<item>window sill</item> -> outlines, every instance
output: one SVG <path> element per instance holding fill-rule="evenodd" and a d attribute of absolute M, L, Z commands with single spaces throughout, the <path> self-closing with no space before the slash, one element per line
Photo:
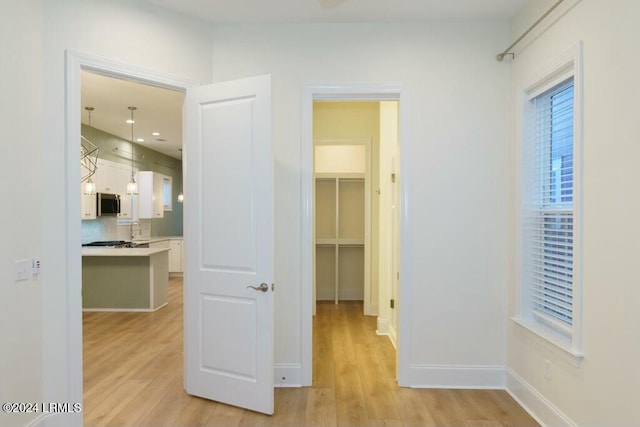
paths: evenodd
<path fill-rule="evenodd" d="M 580 350 L 574 349 L 570 337 L 559 332 L 534 320 L 529 320 L 518 317 L 512 317 L 511 320 L 544 340 L 552 344 L 574 358 L 575 362 L 578 364 L 584 359 L 584 353 Z"/>

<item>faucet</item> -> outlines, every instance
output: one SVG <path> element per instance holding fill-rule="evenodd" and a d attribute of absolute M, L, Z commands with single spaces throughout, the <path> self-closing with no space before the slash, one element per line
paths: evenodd
<path fill-rule="evenodd" d="M 138 235 L 142 236 L 142 229 L 141 224 L 137 221 L 132 221 L 130 225 L 130 230 L 131 240 L 134 240 L 135 234 L 134 236 L 133 228 L 134 224 L 137 224 L 138 226 Z"/>

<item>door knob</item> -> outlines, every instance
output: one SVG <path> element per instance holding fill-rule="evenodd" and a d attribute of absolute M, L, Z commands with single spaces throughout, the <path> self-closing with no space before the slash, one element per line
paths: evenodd
<path fill-rule="evenodd" d="M 247 286 L 247 288 L 249 288 L 253 289 L 257 291 L 266 292 L 268 291 L 269 287 L 265 282 L 261 283 L 259 287 L 251 286 Z"/>

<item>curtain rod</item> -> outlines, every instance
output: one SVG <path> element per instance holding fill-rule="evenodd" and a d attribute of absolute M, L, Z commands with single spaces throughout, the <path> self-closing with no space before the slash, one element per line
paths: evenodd
<path fill-rule="evenodd" d="M 510 55 L 515 59 L 515 53 L 509 51 L 515 46 L 523 39 L 552 12 L 565 0 L 559 0 L 548 10 L 535 22 L 514 42 L 502 52 L 496 55 L 497 61 L 502 61 L 506 55 Z"/>

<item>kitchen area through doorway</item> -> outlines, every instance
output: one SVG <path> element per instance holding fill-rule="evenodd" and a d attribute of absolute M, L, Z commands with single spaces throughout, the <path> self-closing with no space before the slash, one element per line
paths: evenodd
<path fill-rule="evenodd" d="M 172 367 L 167 358 L 174 358 L 182 354 L 162 344 L 173 331 L 182 330 L 181 303 L 183 260 L 182 113 L 184 93 L 90 72 L 85 70 L 81 75 L 81 130 L 79 137 L 81 154 L 81 181 L 79 186 L 81 206 L 82 285 L 83 335 L 83 363 L 85 422 L 97 423 L 106 416 L 101 411 L 101 402 L 108 402 L 119 389 L 119 400 L 126 401 L 136 395 L 137 381 L 125 381 L 121 370 L 126 367 L 148 365 L 151 359 L 140 359 L 147 356 Z M 105 355 L 117 353 L 118 367 L 109 367 Z M 128 342 L 126 351 L 118 352 L 124 338 L 138 342 L 133 346 Z M 108 380 L 110 374 L 115 374 L 116 382 Z M 135 336 L 145 337 L 137 341 Z"/>

